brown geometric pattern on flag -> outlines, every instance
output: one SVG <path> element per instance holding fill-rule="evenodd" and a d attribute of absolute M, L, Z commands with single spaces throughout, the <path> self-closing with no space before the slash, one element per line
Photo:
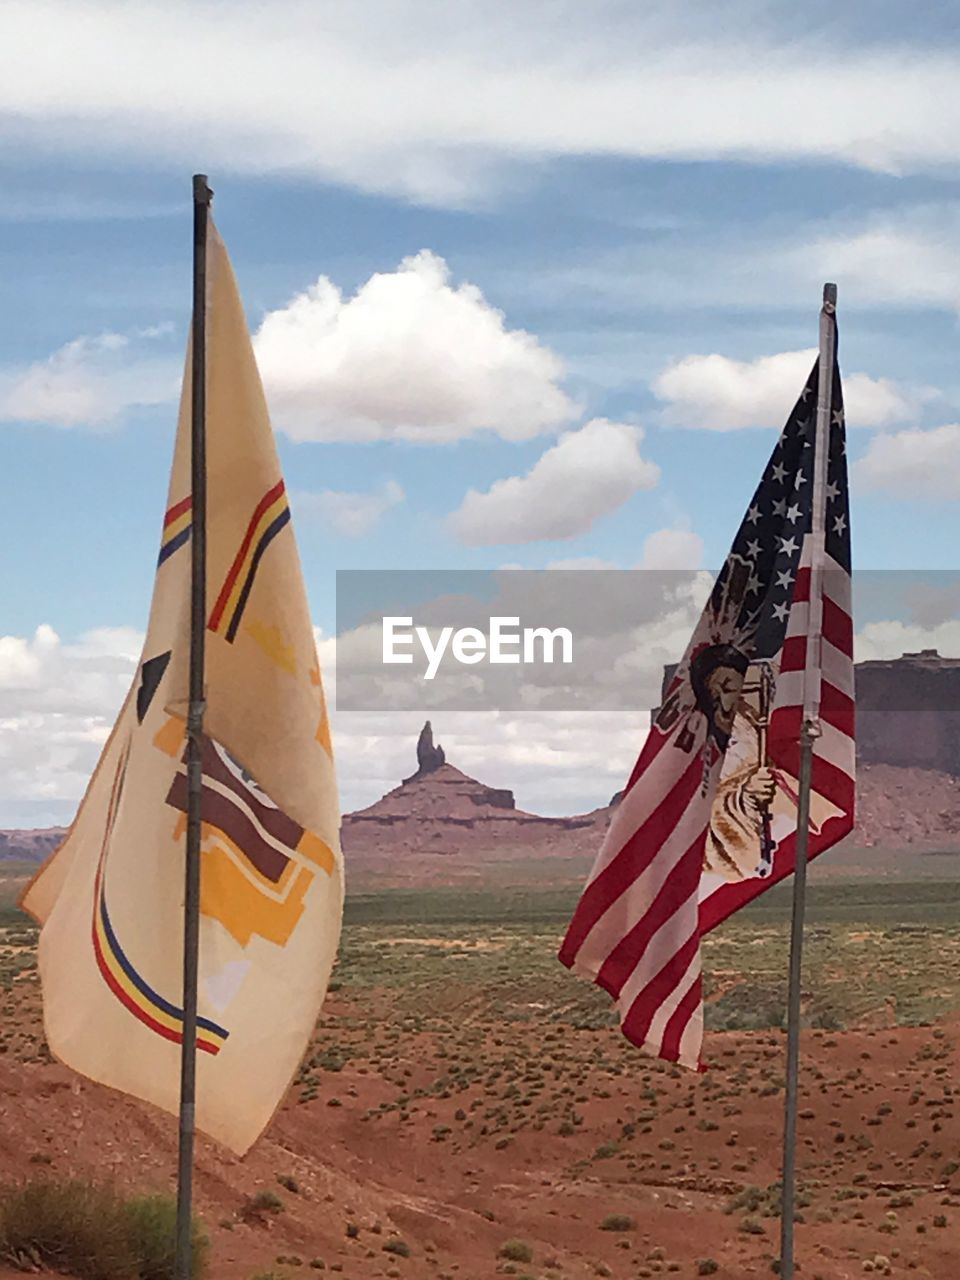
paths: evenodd
<path fill-rule="evenodd" d="M 201 876 L 201 914 L 219 921 L 242 947 L 256 934 L 283 947 L 303 914 L 305 897 L 319 870 L 331 875 L 335 865 L 332 851 L 318 835 L 305 829 L 271 803 L 254 781 L 234 762 L 231 766 L 223 749 L 204 736 L 201 751 L 202 773 L 201 814 L 202 853 Z M 153 740 L 166 754 L 181 756 L 180 766 L 167 795 L 167 803 L 182 815 L 173 835 L 181 840 L 186 826 L 187 786 L 182 724 L 170 720 Z"/>
<path fill-rule="evenodd" d="M 201 808 L 202 821 L 222 831 L 245 855 L 260 874 L 273 883 L 279 881 L 290 861 L 289 854 L 270 843 L 258 829 L 256 824 L 288 850 L 294 850 L 303 835 L 303 828 L 278 809 L 259 800 L 254 793 L 226 764 L 210 739 L 204 738 L 202 751 L 203 790 Z M 179 771 L 174 780 L 166 802 L 185 813 L 187 809 L 187 781 L 185 771 Z"/>

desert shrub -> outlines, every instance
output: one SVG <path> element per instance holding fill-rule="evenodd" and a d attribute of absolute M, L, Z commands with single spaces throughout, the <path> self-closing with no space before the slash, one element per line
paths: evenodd
<path fill-rule="evenodd" d="M 167 1280 L 174 1275 L 175 1265 L 176 1202 L 173 1197 L 155 1194 L 136 1197 L 124 1202 L 123 1212 L 138 1261 L 139 1280 Z M 207 1269 L 209 1241 L 195 1220 L 191 1237 L 191 1270 L 194 1277 L 201 1277 Z"/>
<path fill-rule="evenodd" d="M 134 1273 L 135 1263 L 126 1233 L 118 1230 L 119 1202 L 114 1193 L 79 1182 L 39 1182 L 17 1187 L 5 1187 L 0 1209 L 0 1257 L 20 1269 L 42 1267 L 74 1275 L 81 1280 L 125 1280 Z"/>
<path fill-rule="evenodd" d="M 390 1239 L 383 1244 L 382 1251 L 405 1258 L 410 1256 L 411 1251 L 409 1246 L 403 1239 Z"/>
<path fill-rule="evenodd" d="M 505 1242 L 499 1250 L 499 1256 L 510 1261 L 526 1263 L 532 1262 L 533 1256 L 532 1247 L 527 1243 L 518 1239 L 512 1239 Z"/>
<path fill-rule="evenodd" d="M 745 1188 L 729 1201 L 725 1208 L 724 1213 L 731 1214 L 739 1210 L 744 1210 L 749 1213 L 755 1213 L 764 1203 L 766 1199 L 766 1193 L 759 1187 L 751 1185 Z"/>
<path fill-rule="evenodd" d="M 757 991 L 755 984 L 745 982 L 731 989 L 706 1006 L 705 1012 L 707 1029 L 721 1031 L 751 1031 L 783 1028 L 785 1015 L 783 999 L 779 991 Z"/>
<path fill-rule="evenodd" d="M 634 1219 L 624 1214 L 611 1214 L 604 1218 L 601 1224 L 601 1229 L 606 1231 L 621 1232 L 635 1229 L 636 1223 Z"/>
<path fill-rule="evenodd" d="M 700 1259 L 697 1264 L 697 1274 L 700 1276 L 710 1275 L 716 1273 L 719 1269 L 718 1263 L 712 1258 Z"/>
<path fill-rule="evenodd" d="M 256 1213 L 266 1213 L 277 1214 L 283 1210 L 283 1201 L 277 1194 L 267 1188 L 258 1192 L 250 1198 L 248 1203 L 250 1210 Z"/>
<path fill-rule="evenodd" d="M 44 1268 L 85 1280 L 166 1280 L 173 1277 L 176 1206 L 171 1197 L 155 1195 L 125 1199 L 111 1188 L 89 1184 L 78 1180 L 60 1181 L 49 1180 L 0 1188 L 0 1259 L 22 1270 Z M 208 1241 L 196 1221 L 192 1227 L 193 1277 L 201 1277 L 206 1269 Z"/>

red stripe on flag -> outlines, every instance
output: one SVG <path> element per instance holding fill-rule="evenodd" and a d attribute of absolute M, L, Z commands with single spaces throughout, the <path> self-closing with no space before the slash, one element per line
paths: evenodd
<path fill-rule="evenodd" d="M 772 748 L 776 745 L 778 760 L 788 758 L 796 763 L 799 769 L 799 741 L 803 720 L 803 708 L 799 703 L 776 708 L 770 720 L 769 739 Z M 826 681 L 822 681 L 820 691 L 820 718 L 847 738 L 853 738 L 855 726 L 855 708 L 853 700 Z"/>
<path fill-rule="evenodd" d="M 624 935 L 603 964 L 596 978 L 596 983 L 601 986 L 614 998 L 618 998 L 623 986 L 636 967 L 652 937 L 690 896 L 691 888 L 682 872 L 692 857 L 697 879 L 699 874 L 707 828 L 704 828 L 684 853 L 665 879 L 660 889 L 642 917 L 632 929 Z"/>
<path fill-rule="evenodd" d="M 822 719 L 837 729 L 847 737 L 854 737 L 855 709 L 853 699 L 826 681 L 821 681 L 820 712 Z"/>
<path fill-rule="evenodd" d="M 699 974 L 668 1021 L 663 1034 L 659 1056 L 669 1061 L 677 1061 L 679 1057 L 680 1043 L 691 1017 L 700 1005 L 702 998 L 703 975 Z"/>
<path fill-rule="evenodd" d="M 660 733 L 660 731 L 651 726 L 643 746 L 623 791 L 622 801 L 645 771 L 654 761 L 667 742 L 671 740 L 670 735 Z"/>
<path fill-rule="evenodd" d="M 164 528 L 175 520 L 192 506 L 192 495 L 189 495 L 170 508 L 166 513 L 164 519 Z"/>
<path fill-rule="evenodd" d="M 623 894 L 655 857 L 688 806 L 702 779 L 702 763 L 698 753 L 646 821 L 631 835 L 611 861 L 586 889 L 578 905 L 560 951 L 561 962 L 570 967 L 588 934 L 613 903 Z"/>
<path fill-rule="evenodd" d="M 836 648 L 846 655 L 851 657 L 853 650 L 853 630 L 851 617 L 844 609 L 825 596 L 823 600 L 823 614 L 822 633 L 824 638 Z"/>
<path fill-rule="evenodd" d="M 280 497 L 284 490 L 284 482 L 282 479 L 264 495 L 254 512 L 239 550 L 228 573 L 208 622 L 208 629 L 216 631 L 256 530 L 260 518 L 270 505 Z"/>
<path fill-rule="evenodd" d="M 798 570 L 793 592 L 791 603 L 808 602 L 811 597 L 811 587 L 812 571 L 808 565 Z"/>
<path fill-rule="evenodd" d="M 807 635 L 788 636 L 782 647 L 780 669 L 781 673 L 806 670 Z"/>
<path fill-rule="evenodd" d="M 834 806 L 850 817 L 850 828 L 852 829 L 855 806 L 855 783 L 853 777 L 827 760 L 819 758 L 815 755 L 813 760 L 812 779 L 813 790 Z"/>
<path fill-rule="evenodd" d="M 633 1043 L 641 1047 L 645 1043 L 653 1018 L 671 992 L 675 990 L 697 952 L 699 944 L 699 933 L 695 930 L 682 946 L 674 952 L 660 971 L 635 998 L 622 1024 L 622 1033 Z"/>
<path fill-rule="evenodd" d="M 795 779 L 799 777 L 800 759 L 800 746 L 799 739 L 802 711 L 798 706 L 778 710 L 772 720 L 769 753 L 772 763 Z M 833 805 L 847 812 L 852 812 L 854 792 L 854 780 L 851 775 L 829 761 L 817 755 L 815 747 L 813 762 L 812 781 L 813 789 Z"/>

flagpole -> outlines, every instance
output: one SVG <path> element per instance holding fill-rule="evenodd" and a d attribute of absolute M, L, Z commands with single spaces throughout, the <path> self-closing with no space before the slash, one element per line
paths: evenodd
<path fill-rule="evenodd" d="M 193 176 L 193 277 L 191 411 L 191 592 L 188 723 L 187 728 L 187 818 L 185 872 L 183 972 L 183 1032 L 182 1036 L 176 1226 L 175 1280 L 190 1280 L 193 1166 L 196 1090 L 196 1049 L 199 925 L 202 768 L 202 739 L 204 708 L 204 643 L 206 615 L 206 264 L 208 214 L 212 194 L 204 174 Z"/>
<path fill-rule="evenodd" d="M 782 1178 L 780 1280 L 794 1280 L 794 1234 L 796 1199 L 796 1139 L 798 1100 L 802 958 L 806 895 L 813 754 L 815 741 L 820 735 L 820 655 L 822 627 L 822 583 L 825 553 L 825 507 L 835 353 L 836 284 L 824 284 L 823 303 L 820 315 L 817 418 L 816 422 L 811 539 L 810 613 L 804 681 L 804 700 L 800 742 L 799 788 L 788 993 L 787 1053 Z"/>

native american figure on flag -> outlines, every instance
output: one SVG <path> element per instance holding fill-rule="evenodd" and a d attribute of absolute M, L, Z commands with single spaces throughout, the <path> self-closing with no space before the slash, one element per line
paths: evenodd
<path fill-rule="evenodd" d="M 778 838 L 796 831 L 799 780 L 772 764 L 766 745 L 775 679 L 768 663 L 750 664 L 735 705 L 728 743 L 712 809 L 703 862 L 704 875 L 720 876 L 733 883 L 752 878 L 765 879 L 772 875 Z M 811 798 L 811 831 L 817 835 L 828 818 L 841 817 L 841 810 L 816 793 Z"/>
<path fill-rule="evenodd" d="M 842 392 L 834 360 L 829 421 L 818 413 L 819 366 L 817 360 L 781 435 L 615 812 L 561 948 L 560 961 L 604 988 L 616 1001 L 624 1035 L 652 1055 L 693 1067 L 700 1065 L 703 1019 L 700 937 L 795 868 L 801 726 L 809 689 L 815 689 L 819 715 L 812 762 L 808 856 L 814 857 L 851 831 L 854 817 L 854 731 L 849 519 Z"/>
<path fill-rule="evenodd" d="M 708 675 L 703 674 L 704 663 L 692 663 L 691 677 L 700 699 L 712 698 L 716 707 L 714 714 L 727 736 L 726 753 L 712 809 L 704 856 L 704 870 L 717 872 L 732 880 L 753 876 L 768 877 L 772 868 L 773 847 L 770 809 L 778 784 L 765 753 L 765 730 L 768 723 L 771 682 L 765 663 L 758 681 L 748 678 L 749 665 L 740 651 L 722 646 L 710 655 Z"/>

